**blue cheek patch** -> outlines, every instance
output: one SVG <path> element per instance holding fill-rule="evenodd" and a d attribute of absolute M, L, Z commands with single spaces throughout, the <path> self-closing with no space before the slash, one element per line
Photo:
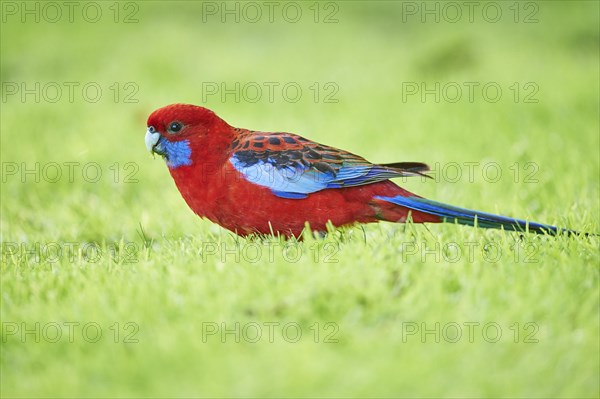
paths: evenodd
<path fill-rule="evenodd" d="M 192 164 L 191 155 L 191 149 L 189 145 L 189 141 L 185 140 L 176 142 L 170 142 L 167 140 L 162 140 L 162 144 L 166 152 L 167 166 L 172 169 L 177 168 L 181 166 L 188 166 Z"/>

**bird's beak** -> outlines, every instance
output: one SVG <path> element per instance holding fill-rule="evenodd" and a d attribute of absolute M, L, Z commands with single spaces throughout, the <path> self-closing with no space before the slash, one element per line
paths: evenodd
<path fill-rule="evenodd" d="M 161 135 L 157 132 L 153 126 L 149 126 L 147 130 L 145 137 L 145 143 L 148 151 L 156 153 L 163 156 L 164 152 L 162 146 L 160 142 Z"/>

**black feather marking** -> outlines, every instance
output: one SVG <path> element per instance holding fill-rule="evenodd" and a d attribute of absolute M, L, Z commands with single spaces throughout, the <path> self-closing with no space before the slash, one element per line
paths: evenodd
<path fill-rule="evenodd" d="M 269 137 L 268 142 L 269 140 L 269 144 L 274 145 L 280 145 L 281 143 L 279 139 L 275 137 Z"/>
<path fill-rule="evenodd" d="M 263 143 L 261 142 L 254 142 L 253 145 L 253 147 L 261 148 L 263 147 Z"/>
<path fill-rule="evenodd" d="M 317 152 L 311 149 L 307 149 L 304 153 L 306 158 L 313 160 L 317 160 L 323 158 L 320 156 L 322 155 Z"/>
<path fill-rule="evenodd" d="M 427 164 L 418 162 L 398 162 L 396 163 L 379 164 L 381 166 L 397 170 L 401 173 L 404 172 L 405 175 L 411 175 L 409 174 L 418 175 L 427 178 L 433 178 L 425 173 L 429 172 L 431 170 Z"/>
<path fill-rule="evenodd" d="M 332 166 L 327 163 L 323 162 L 317 162 L 313 164 L 313 167 L 319 171 L 325 173 L 331 173 L 335 175 L 336 175 L 336 171 Z"/>
<path fill-rule="evenodd" d="M 278 165 L 284 166 L 290 161 L 289 157 L 284 153 L 281 153 L 275 158 Z"/>
<path fill-rule="evenodd" d="M 239 151 L 235 153 L 235 157 L 242 163 L 246 166 L 251 166 L 257 163 L 258 161 L 257 153 L 253 151 L 249 150 L 247 151 Z"/>
<path fill-rule="evenodd" d="M 282 140 L 283 139 L 285 143 L 290 144 L 295 144 L 297 143 L 295 139 L 289 136 L 282 136 Z"/>
<path fill-rule="evenodd" d="M 387 167 L 412 171 L 417 172 L 425 172 L 431 170 L 427 164 L 418 162 L 397 162 L 395 163 L 380 164 L 382 166 Z"/>
<path fill-rule="evenodd" d="M 339 160 L 342 158 L 338 155 L 336 155 L 327 153 L 323 153 L 322 156 L 323 159 L 334 160 Z"/>
<path fill-rule="evenodd" d="M 299 160 L 302 158 L 302 154 L 298 151 L 292 150 L 287 150 L 286 153 L 290 160 Z"/>

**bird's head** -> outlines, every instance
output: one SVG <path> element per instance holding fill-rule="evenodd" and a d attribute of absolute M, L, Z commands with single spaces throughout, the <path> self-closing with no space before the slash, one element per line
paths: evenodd
<path fill-rule="evenodd" d="M 230 144 L 233 134 L 229 125 L 210 110 L 203 107 L 187 104 L 171 104 L 155 111 L 148 117 L 145 139 L 146 146 L 149 151 L 160 155 L 165 159 L 170 169 L 192 165 L 193 160 L 201 160 L 203 155 L 223 153 Z"/>

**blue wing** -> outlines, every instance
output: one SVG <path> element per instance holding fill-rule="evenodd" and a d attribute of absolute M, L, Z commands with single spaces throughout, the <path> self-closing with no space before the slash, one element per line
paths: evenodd
<path fill-rule="evenodd" d="M 295 199 L 306 198 L 308 194 L 327 189 L 335 189 L 369 184 L 396 177 L 421 175 L 430 169 L 424 164 L 411 162 L 379 165 L 370 163 L 363 158 L 351 153 L 309 141 L 299 136 L 286 133 L 266 133 L 245 131 L 242 137 L 233 143 L 231 156 L 229 160 L 234 167 L 248 181 L 271 189 L 274 194 L 282 198 Z"/>

